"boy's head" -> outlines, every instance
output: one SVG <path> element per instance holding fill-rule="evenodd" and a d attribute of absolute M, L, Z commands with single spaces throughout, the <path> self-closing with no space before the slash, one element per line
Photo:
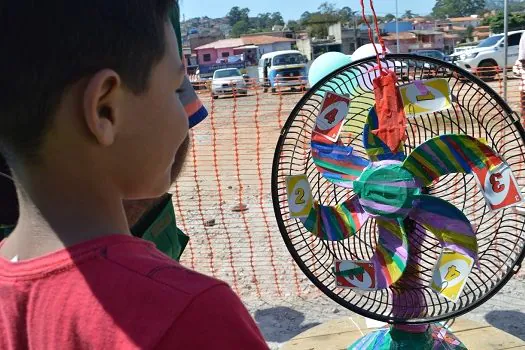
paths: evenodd
<path fill-rule="evenodd" d="M 159 196 L 166 191 L 171 182 L 171 172 L 177 150 L 187 137 L 188 121 L 177 94 L 183 81 L 184 73 L 174 32 L 168 18 L 171 0 L 86 0 L 18 1 L 3 1 L 0 7 L 0 41 L 3 47 L 0 63 L 0 148 L 22 181 L 33 173 L 38 177 L 38 169 L 54 169 L 57 175 L 66 174 L 79 180 L 96 178 L 101 184 L 115 189 L 122 198 L 133 199 Z"/>

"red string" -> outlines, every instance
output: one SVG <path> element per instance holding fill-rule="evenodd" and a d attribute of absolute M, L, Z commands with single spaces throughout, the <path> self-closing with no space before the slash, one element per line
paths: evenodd
<path fill-rule="evenodd" d="M 366 17 L 365 10 L 364 0 L 360 0 L 361 7 L 362 11 L 362 17 L 368 28 L 369 39 L 373 45 L 376 55 L 378 66 L 373 68 L 373 70 L 377 69 L 380 70 L 381 74 L 386 74 L 382 68 L 381 63 L 381 59 L 380 54 L 375 43 L 373 33 L 372 27 L 368 21 Z M 380 33 L 379 27 L 378 20 L 372 0 L 370 0 L 370 5 L 372 10 L 375 28 L 377 33 L 378 39 L 382 49 L 383 57 L 386 53 L 386 47 L 383 39 Z"/>

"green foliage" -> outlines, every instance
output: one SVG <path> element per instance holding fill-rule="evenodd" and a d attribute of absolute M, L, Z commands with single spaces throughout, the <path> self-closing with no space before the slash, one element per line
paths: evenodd
<path fill-rule="evenodd" d="M 403 14 L 403 18 L 410 19 L 411 19 L 418 16 L 419 15 L 415 14 L 410 10 L 406 10 L 404 16 Z"/>
<path fill-rule="evenodd" d="M 233 25 L 231 32 L 231 36 L 235 38 L 237 38 L 244 34 L 248 33 L 250 29 L 248 22 L 244 20 L 241 20 L 239 21 Z"/>
<path fill-rule="evenodd" d="M 504 19 L 503 12 L 499 11 L 495 16 L 492 16 L 485 19 L 484 24 L 490 26 L 491 30 L 495 33 L 499 33 L 503 32 L 504 28 Z M 521 13 L 511 13 L 508 20 L 509 31 L 514 30 L 521 29 L 525 27 L 525 14 Z"/>
<path fill-rule="evenodd" d="M 472 25 L 470 25 L 467 27 L 466 34 L 467 35 L 465 35 L 468 40 L 471 41 L 473 40 L 473 36 L 474 28 Z"/>
<path fill-rule="evenodd" d="M 227 15 L 227 17 L 231 26 L 234 26 L 237 22 L 242 21 L 248 22 L 249 20 L 249 14 L 250 10 L 248 8 L 244 8 L 242 9 L 237 6 L 236 6 L 231 9 Z"/>
<path fill-rule="evenodd" d="M 337 8 L 335 4 L 327 2 L 324 2 L 319 6 L 318 11 L 312 13 L 307 11 L 302 14 L 299 21 L 300 25 L 307 28 L 311 37 L 326 37 L 328 34 L 328 27 L 332 24 L 339 22 L 348 23 L 354 22 L 354 16 L 360 17 L 359 13 L 355 13 L 350 7 Z"/>
<path fill-rule="evenodd" d="M 385 15 L 384 19 L 386 22 L 390 22 L 394 20 L 395 20 L 396 17 L 392 14 L 388 13 L 390 14 Z"/>
<path fill-rule="evenodd" d="M 486 3 L 485 0 L 437 0 L 432 12 L 432 15 L 437 18 L 443 19 L 449 17 L 461 17 L 470 16 L 479 12 L 484 11 Z"/>

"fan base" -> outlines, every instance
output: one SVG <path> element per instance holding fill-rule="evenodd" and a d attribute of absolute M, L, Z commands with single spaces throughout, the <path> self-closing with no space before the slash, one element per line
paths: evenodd
<path fill-rule="evenodd" d="M 394 327 L 380 329 L 368 334 L 350 346 L 347 350 L 411 350 L 415 349 L 428 350 L 439 350 L 443 349 L 466 350 L 466 346 L 446 328 L 439 324 L 431 324 L 426 332 L 420 333 L 412 333 L 393 328 Z"/>

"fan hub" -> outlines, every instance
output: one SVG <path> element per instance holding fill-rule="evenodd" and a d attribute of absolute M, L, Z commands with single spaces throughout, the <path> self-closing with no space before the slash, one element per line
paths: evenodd
<path fill-rule="evenodd" d="M 410 172 L 402 167 L 400 162 L 389 162 L 386 164 L 375 164 L 365 169 L 359 178 L 355 181 L 353 186 L 355 193 L 359 196 L 361 204 L 366 212 L 373 216 L 379 216 L 391 218 L 405 218 L 409 213 L 412 208 L 412 204 L 414 197 L 420 194 L 421 190 L 413 176 Z"/>

